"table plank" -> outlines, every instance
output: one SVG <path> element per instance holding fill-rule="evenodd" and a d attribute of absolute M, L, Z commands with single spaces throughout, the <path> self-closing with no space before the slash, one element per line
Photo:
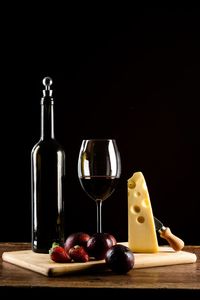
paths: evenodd
<path fill-rule="evenodd" d="M 2 261 L 2 253 L 5 251 L 14 251 L 30 249 L 31 248 L 29 243 L 0 243 L 0 288 L 15 288 L 13 287 L 22 288 L 44 288 L 49 289 L 56 288 L 68 289 L 66 288 L 75 289 L 94 289 L 133 290 L 150 290 L 154 291 L 163 289 L 168 290 L 181 290 L 200 291 L 200 264 L 199 260 L 200 256 L 200 246 L 187 246 L 182 250 L 197 254 L 197 263 L 180 265 L 148 268 L 142 269 L 134 269 L 124 275 L 113 274 L 112 272 L 108 270 L 91 272 L 82 274 L 74 274 L 58 277 L 47 277 Z"/>

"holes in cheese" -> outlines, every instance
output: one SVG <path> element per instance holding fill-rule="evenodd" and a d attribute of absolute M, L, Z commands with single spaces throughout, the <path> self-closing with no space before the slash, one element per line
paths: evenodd
<path fill-rule="evenodd" d="M 139 206 L 135 205 L 134 207 L 134 211 L 137 213 L 139 213 L 141 209 L 140 208 Z"/>
<path fill-rule="evenodd" d="M 129 189 L 134 189 L 136 187 L 136 183 L 133 181 L 129 182 L 128 181 L 128 185 Z"/>
<path fill-rule="evenodd" d="M 158 252 L 158 243 L 155 228 L 153 214 L 149 195 L 145 179 L 142 172 L 135 172 L 132 177 L 128 179 L 128 185 L 127 183 L 128 189 L 128 244 L 130 249 L 134 252 Z"/>
<path fill-rule="evenodd" d="M 137 219 L 138 223 L 144 223 L 145 222 L 145 218 L 143 216 L 139 216 Z"/>
<path fill-rule="evenodd" d="M 135 191 L 135 196 L 138 197 L 142 194 L 141 193 L 137 191 L 136 193 Z"/>

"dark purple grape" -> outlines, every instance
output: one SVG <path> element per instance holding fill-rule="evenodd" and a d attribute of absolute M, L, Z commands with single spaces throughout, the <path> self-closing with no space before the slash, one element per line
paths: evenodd
<path fill-rule="evenodd" d="M 84 232 L 75 232 L 71 234 L 67 237 L 67 238 L 64 244 L 65 251 L 69 251 L 69 249 L 76 245 L 83 246 L 86 250 L 87 244 L 88 239 L 89 241 L 90 235 Z"/>
<path fill-rule="evenodd" d="M 91 237 L 87 242 L 87 251 L 91 257 L 93 257 L 98 260 L 104 259 L 107 251 L 109 248 L 113 246 L 113 240 L 108 233 L 96 233 L 91 236 Z"/>
<path fill-rule="evenodd" d="M 112 234 L 108 233 L 104 233 L 104 234 L 107 238 L 111 240 L 113 245 L 117 244 L 117 240 L 116 239 Z"/>
<path fill-rule="evenodd" d="M 123 245 L 119 244 L 116 244 L 109 249 L 106 254 L 105 259 L 107 265 L 113 272 L 121 274 L 124 274 L 131 270 L 133 268 L 135 261 L 134 255 L 131 250 L 127 247 Z"/>

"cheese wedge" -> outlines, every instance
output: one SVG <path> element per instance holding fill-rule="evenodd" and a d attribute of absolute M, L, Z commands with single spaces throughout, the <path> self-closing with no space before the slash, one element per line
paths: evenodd
<path fill-rule="evenodd" d="M 150 199 L 145 179 L 142 172 L 135 172 L 132 177 L 128 179 L 128 240 L 128 247 L 134 252 L 145 252 L 149 253 L 154 252 L 158 252 L 158 244 L 153 215 Z"/>

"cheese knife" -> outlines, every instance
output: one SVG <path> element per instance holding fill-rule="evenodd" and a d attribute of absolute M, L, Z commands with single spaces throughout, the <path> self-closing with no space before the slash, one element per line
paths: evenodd
<path fill-rule="evenodd" d="M 180 251 L 184 246 L 184 242 L 180 238 L 176 236 L 171 232 L 170 228 L 164 226 L 162 222 L 155 217 L 154 216 L 155 227 L 158 232 L 159 232 L 161 238 L 166 239 L 169 244 L 175 251 Z"/>

